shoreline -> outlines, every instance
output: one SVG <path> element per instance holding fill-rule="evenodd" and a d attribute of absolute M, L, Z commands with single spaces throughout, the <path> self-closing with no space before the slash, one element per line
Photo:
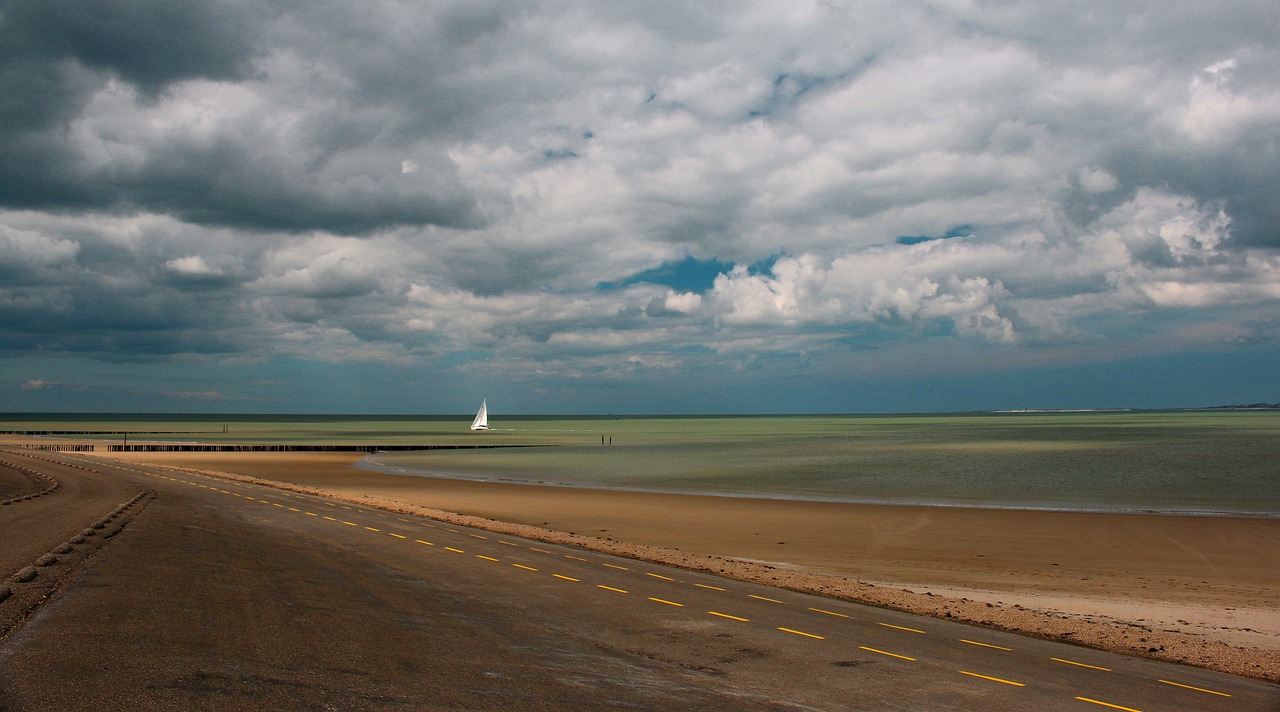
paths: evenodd
<path fill-rule="evenodd" d="M 587 489 L 492 480 L 461 480 L 382 473 L 355 467 L 356 456 L 144 454 L 111 453 L 110 458 L 205 472 L 506 533 L 705 571 L 740 579 L 1124 653 L 1193 665 L 1280 683 L 1280 614 L 1274 592 L 1280 589 L 1280 526 L 1266 518 L 883 505 Z"/>
<path fill-rule="evenodd" d="M 980 500 L 961 502 L 949 500 L 860 498 L 799 494 L 721 490 L 687 490 L 565 481 L 529 480 L 460 473 L 432 473 L 384 464 L 370 459 L 379 453 L 369 453 L 352 463 L 353 468 L 399 477 L 411 477 L 437 480 L 519 485 L 625 493 L 717 497 L 789 502 L 807 502 L 891 507 L 918 507 L 1005 511 L 1050 512 L 1144 516 L 1174 516 L 1280 520 L 1280 512 L 1158 508 L 1149 506 L 1057 505 L 1002 503 Z"/>

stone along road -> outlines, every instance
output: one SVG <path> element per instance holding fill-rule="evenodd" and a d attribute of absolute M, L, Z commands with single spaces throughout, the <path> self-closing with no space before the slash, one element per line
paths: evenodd
<path fill-rule="evenodd" d="M 1280 690 L 1273 685 L 1185 667 L 1151 662 L 841 602 L 262 487 L 159 468 L 125 466 L 85 457 L 6 452 L 0 461 L 43 473 L 62 485 L 47 495 L 0 507 L 0 563 L 17 573 L 58 548 L 72 550 L 30 582 L 8 581 L 13 594 L 0 604 L 0 622 L 10 630 L 0 645 L 0 710 L 219 709 L 388 709 L 989 710 L 1278 710 Z M 67 545 L 97 524 L 104 525 L 80 544 Z M 8 487 L 22 486 L 11 470 Z"/>

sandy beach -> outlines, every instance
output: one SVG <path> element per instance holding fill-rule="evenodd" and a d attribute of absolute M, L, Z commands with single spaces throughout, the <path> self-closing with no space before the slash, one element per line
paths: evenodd
<path fill-rule="evenodd" d="M 1280 520 L 1264 519 L 872 505 L 613 491 L 392 475 L 356 468 L 357 455 L 334 453 L 144 453 L 111 457 L 277 482 L 292 489 L 327 493 L 368 505 L 427 514 L 507 533 L 563 542 L 843 598 L 1261 678 L 1280 682 Z"/>

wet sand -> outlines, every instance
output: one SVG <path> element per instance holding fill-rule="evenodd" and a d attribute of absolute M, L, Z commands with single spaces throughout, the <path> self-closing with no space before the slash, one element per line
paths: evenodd
<path fill-rule="evenodd" d="M 376 506 L 431 515 L 507 533 L 569 543 L 785 587 L 1064 640 L 1120 652 L 1177 661 L 1280 682 L 1280 519 L 1116 514 L 871 505 L 611 491 L 390 475 L 353 467 L 358 455 L 331 453 L 139 453 L 110 457 L 268 480 Z"/>

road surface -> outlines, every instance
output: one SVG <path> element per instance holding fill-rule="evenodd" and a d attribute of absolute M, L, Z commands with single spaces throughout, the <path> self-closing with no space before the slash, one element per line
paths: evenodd
<path fill-rule="evenodd" d="M 0 643 L 0 710 L 297 709 L 334 710 L 653 710 L 1140 710 L 1280 710 L 1280 688 L 1259 681 L 1111 654 L 807 595 L 221 479 L 72 455 L 9 454 L 0 459 L 39 468 L 63 485 L 45 496 L 0 508 L 0 563 L 14 571 L 140 494 L 121 529 L 66 572 L 53 593 Z"/>

